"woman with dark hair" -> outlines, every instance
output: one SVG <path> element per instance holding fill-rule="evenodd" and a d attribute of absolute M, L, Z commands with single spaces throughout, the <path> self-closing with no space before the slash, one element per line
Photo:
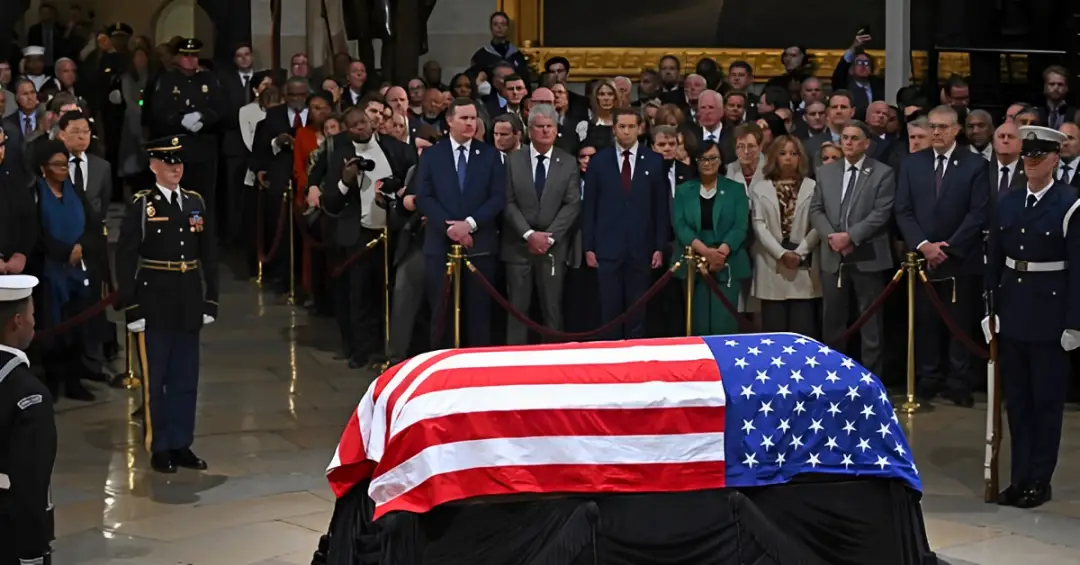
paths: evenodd
<path fill-rule="evenodd" d="M 41 147 L 35 169 L 40 173 L 34 188 L 37 205 L 39 232 L 37 261 L 45 291 L 37 294 L 41 304 L 38 331 L 56 326 L 87 308 L 98 298 L 94 289 L 100 288 L 105 240 L 101 219 L 94 214 L 82 191 L 76 189 L 69 177 L 69 154 L 62 141 L 51 140 Z M 95 396 L 81 384 L 80 378 L 93 376 L 83 364 L 85 336 L 88 326 L 83 325 L 70 331 L 62 332 L 43 344 L 46 374 L 51 389 L 58 390 L 62 379 L 65 396 L 78 400 L 93 401 Z"/>
<path fill-rule="evenodd" d="M 321 87 L 321 91 L 325 92 L 331 95 L 332 99 L 332 112 L 337 113 L 342 111 L 342 106 L 341 101 L 343 90 L 341 84 L 333 77 L 327 77 L 322 80 Z"/>
<path fill-rule="evenodd" d="M 689 246 L 706 261 L 708 272 L 732 306 L 737 304 L 743 281 L 751 277 L 750 261 L 745 247 L 749 225 L 749 202 L 743 186 L 719 174 L 722 168 L 721 154 L 716 142 L 704 141 L 697 159 L 699 178 L 687 181 L 677 187 L 674 199 L 673 214 L 676 250 Z M 727 334 L 738 331 L 737 321 L 720 299 L 716 297 L 702 277 L 697 277 L 693 293 L 692 320 L 692 334 L 697 335 Z M 686 277 L 684 269 L 676 272 L 679 277 Z"/>
<path fill-rule="evenodd" d="M 775 139 L 788 134 L 786 126 L 783 120 L 774 112 L 770 112 L 759 115 L 756 123 L 763 132 L 763 137 L 761 145 L 762 152 L 767 151 Z"/>
<path fill-rule="evenodd" d="M 479 99 L 477 88 L 473 77 L 465 73 L 458 73 L 452 77 L 449 83 L 450 90 L 455 98 L 466 98 L 474 100 Z"/>
<path fill-rule="evenodd" d="M 132 50 L 128 69 L 120 77 L 120 87 L 117 92 L 122 101 L 126 103 L 120 139 L 118 174 L 133 190 L 140 190 L 153 184 L 153 175 L 149 169 L 149 163 L 143 146 L 142 107 L 141 102 L 150 77 L 156 75 L 158 62 L 149 48 L 139 45 Z M 125 193 L 125 202 L 130 200 L 130 193 Z"/>
<path fill-rule="evenodd" d="M 754 267 L 751 295 L 760 301 L 762 332 L 793 332 L 812 337 L 819 335 L 817 303 L 822 291 L 817 269 L 813 268 L 813 257 L 818 249 L 819 237 L 808 221 L 810 204 L 816 185 L 809 177 L 810 163 L 801 142 L 793 136 L 783 135 L 777 137 L 767 151 L 763 178 L 751 185 L 750 194 L 755 239 L 751 251 Z"/>
<path fill-rule="evenodd" d="M 695 73 L 701 76 L 705 79 L 707 89 L 719 91 L 724 82 L 724 76 L 717 62 L 710 58 L 704 58 L 699 60 L 695 68 Z"/>

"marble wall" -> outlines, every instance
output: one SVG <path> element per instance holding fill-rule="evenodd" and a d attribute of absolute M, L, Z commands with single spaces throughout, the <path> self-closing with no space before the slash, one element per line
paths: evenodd
<path fill-rule="evenodd" d="M 429 52 L 421 58 L 421 64 L 428 59 L 437 59 L 444 69 L 444 82 L 454 74 L 468 67 L 471 56 L 480 46 L 490 40 L 488 21 L 490 14 L 497 9 L 497 0 L 439 0 L 428 23 Z"/>

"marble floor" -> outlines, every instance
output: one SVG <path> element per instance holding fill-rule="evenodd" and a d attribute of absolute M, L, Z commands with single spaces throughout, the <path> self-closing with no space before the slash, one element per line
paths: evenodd
<path fill-rule="evenodd" d="M 251 283 L 228 281 L 225 273 L 219 320 L 204 330 L 196 450 L 211 466 L 207 472 L 182 471 L 171 476 L 152 473 L 140 445 L 140 429 L 127 418 L 135 403 L 132 392 L 99 389 L 98 403 L 59 402 L 60 447 L 53 481 L 57 531 L 54 563 L 96 565 L 306 565 L 330 519 L 333 498 L 323 475 L 346 419 L 374 375 L 349 369 L 333 357 L 338 340 L 331 320 L 312 318 L 258 292 Z M 908 432 L 925 485 L 924 510 L 931 543 L 943 560 L 954 565 L 983 564 L 1080 565 L 1080 413 L 1068 412 L 1053 502 L 1033 512 L 998 507 L 981 502 L 984 404 L 972 409 L 946 407 L 907 418 Z"/>

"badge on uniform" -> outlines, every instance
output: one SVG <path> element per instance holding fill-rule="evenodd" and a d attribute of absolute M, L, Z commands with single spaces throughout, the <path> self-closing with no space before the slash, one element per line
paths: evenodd
<path fill-rule="evenodd" d="M 208 89 L 209 90 L 207 85 L 202 85 L 202 92 L 204 93 L 208 93 Z"/>
<path fill-rule="evenodd" d="M 204 222 L 200 211 L 194 210 L 189 218 L 190 230 L 192 232 L 202 232 L 204 228 Z"/>
<path fill-rule="evenodd" d="M 153 204 L 148 202 L 146 208 L 146 213 L 147 217 L 152 218 L 156 215 L 156 211 L 153 205 Z"/>
<path fill-rule="evenodd" d="M 176 86 L 175 85 L 171 93 L 175 96 L 178 96 L 180 93 L 180 91 L 178 87 Z"/>

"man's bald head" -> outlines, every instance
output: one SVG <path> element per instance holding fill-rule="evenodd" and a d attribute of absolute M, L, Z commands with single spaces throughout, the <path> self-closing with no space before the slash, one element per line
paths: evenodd
<path fill-rule="evenodd" d="M 1018 159 L 1020 155 L 1021 145 L 1018 129 L 1018 127 L 1014 121 L 1006 121 L 995 130 L 993 141 L 993 148 L 998 160 L 1006 165 Z"/>
<path fill-rule="evenodd" d="M 551 89 L 544 87 L 539 87 L 533 91 L 530 97 L 534 104 L 545 104 L 554 105 L 554 94 Z"/>
<path fill-rule="evenodd" d="M 409 101 L 408 100 L 408 95 L 405 89 L 399 86 L 392 86 L 387 91 L 385 96 L 387 104 L 395 112 L 404 115 L 408 110 Z"/>
<path fill-rule="evenodd" d="M 697 112 L 696 117 L 699 124 L 703 127 L 709 130 L 715 129 L 720 123 L 723 117 L 723 98 L 719 93 L 713 90 L 705 90 L 699 94 L 697 101 Z"/>

